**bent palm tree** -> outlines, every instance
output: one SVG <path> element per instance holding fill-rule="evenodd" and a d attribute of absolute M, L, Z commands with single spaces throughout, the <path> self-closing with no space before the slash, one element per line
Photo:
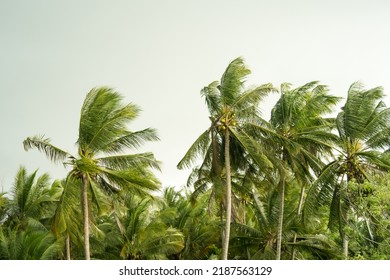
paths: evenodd
<path fill-rule="evenodd" d="M 77 157 L 51 144 L 49 140 L 41 136 L 27 138 L 23 143 L 25 149 L 35 148 L 45 153 L 48 158 L 55 162 L 63 162 L 72 167 L 70 175 L 80 179 L 82 187 L 82 205 L 84 236 L 85 258 L 90 260 L 89 239 L 89 220 L 88 193 L 90 189 L 92 198 L 96 197 L 96 189 L 100 187 L 108 191 L 118 192 L 123 188 L 142 195 L 158 188 L 158 181 L 152 174 L 150 168 L 158 168 L 158 164 L 152 153 L 120 155 L 126 149 L 137 148 L 146 141 L 157 140 L 156 131 L 150 128 L 135 132 L 129 131 L 126 127 L 128 123 L 136 118 L 140 110 L 137 106 L 131 103 L 125 106 L 121 105 L 122 98 L 120 94 L 109 88 L 93 88 L 87 95 L 81 110 L 79 130 L 79 136 L 77 141 L 78 151 Z"/>
<path fill-rule="evenodd" d="M 221 187 L 225 181 L 225 197 L 226 219 L 222 250 L 222 259 L 227 259 L 230 234 L 231 212 L 231 167 L 235 165 L 239 165 L 243 155 L 248 154 L 252 160 L 261 165 L 270 165 L 269 160 L 263 156 L 258 146 L 245 129 L 245 123 L 254 119 L 259 118 L 258 105 L 263 98 L 275 88 L 270 84 L 266 84 L 250 89 L 244 89 L 244 82 L 250 71 L 246 66 L 242 58 L 237 58 L 230 63 L 224 73 L 220 81 L 214 81 L 202 90 L 201 94 L 205 99 L 210 115 L 211 125 L 193 144 L 179 163 L 177 168 L 189 167 L 200 155 L 204 160 L 202 166 L 211 167 L 211 176 L 216 187 Z M 225 168 L 224 178 L 222 178 L 222 169 L 223 164 Z"/>
<path fill-rule="evenodd" d="M 349 89 L 346 103 L 337 117 L 336 122 L 338 134 L 335 148 L 338 153 L 337 157 L 325 166 L 316 182 L 310 190 L 308 196 L 307 211 L 311 212 L 314 208 L 327 203 L 330 205 L 330 210 L 329 227 L 332 229 L 338 229 L 342 238 L 344 257 L 347 258 L 348 254 L 348 237 L 344 228 L 348 223 L 348 212 L 352 203 L 353 195 L 348 188 L 348 182 L 354 180 L 359 184 L 368 178 L 370 173 L 390 170 L 390 162 L 388 157 L 382 153 L 383 149 L 389 148 L 390 142 L 390 108 L 386 107 L 382 99 L 384 95 L 381 87 L 365 90 L 361 83 L 353 83 Z"/>
<path fill-rule="evenodd" d="M 328 94 L 328 90 L 326 86 L 320 85 L 316 82 L 311 82 L 292 90 L 289 84 L 282 84 L 281 89 L 281 96 L 272 110 L 270 123 L 271 130 L 277 134 L 268 133 L 276 149 L 276 155 L 278 159 L 282 161 L 283 165 L 279 174 L 279 212 L 280 210 L 277 243 L 277 259 L 281 258 L 281 245 L 283 222 L 284 196 L 287 174 L 291 173 L 296 180 L 300 183 L 302 189 L 298 209 L 298 215 L 300 215 L 303 201 L 305 187 L 313 181 L 313 175 L 319 173 L 323 165 L 320 159 L 319 155 L 330 154 L 334 137 L 331 130 L 334 125 L 334 120 L 325 118 L 325 114 L 331 113 L 332 108 L 340 98 Z"/>

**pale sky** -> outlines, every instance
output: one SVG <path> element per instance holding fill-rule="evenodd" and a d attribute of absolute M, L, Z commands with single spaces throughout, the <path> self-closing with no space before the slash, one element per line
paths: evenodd
<path fill-rule="evenodd" d="M 0 0 L 0 114 L 1 134 L 0 157 L 0 192 L 10 189 L 19 166 L 23 165 L 31 172 L 39 168 L 39 175 L 48 172 L 52 179 L 63 178 L 68 170 L 54 164 L 38 151 L 24 152 L 22 141 L 29 136 L 43 134 L 51 139 L 53 144 L 74 154 L 78 131 L 79 112 L 86 94 L 92 87 L 107 86 L 114 88 L 123 95 L 125 103 L 132 102 L 143 108 L 141 115 L 129 127 L 135 130 L 151 127 L 157 128 L 161 141 L 144 146 L 138 152 L 152 151 L 163 164 L 162 173 L 156 173 L 164 186 L 180 186 L 185 184 L 188 171 L 178 171 L 175 166 L 193 142 L 209 125 L 207 109 L 199 93 L 201 88 L 220 77 L 230 61 L 239 56 L 243 57 L 252 72 L 247 85 L 272 82 L 277 87 L 283 82 L 291 82 L 295 87 L 316 79 L 329 86 L 333 94 L 345 97 L 349 86 L 355 81 L 361 81 L 368 87 L 383 86 L 386 93 L 390 94 L 390 2 L 385 0 L 325 1 L 200 0 L 192 1 L 178 0 L 96 1 L 62 1 Z M 275 96 L 262 105 L 266 117 L 273 103 Z M 385 98 L 386 103 L 390 105 L 390 98 Z"/>

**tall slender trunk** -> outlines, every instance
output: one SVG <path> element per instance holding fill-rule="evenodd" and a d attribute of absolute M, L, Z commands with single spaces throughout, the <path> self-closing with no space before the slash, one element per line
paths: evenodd
<path fill-rule="evenodd" d="M 89 233 L 89 220 L 88 199 L 88 193 L 89 181 L 86 174 L 82 174 L 82 185 L 83 183 L 82 190 L 82 202 L 83 218 L 84 238 L 84 242 L 85 258 L 86 260 L 90 260 L 90 254 Z"/>
<path fill-rule="evenodd" d="M 343 218 L 345 223 L 345 224 L 342 228 L 341 236 L 342 240 L 343 252 L 344 259 L 348 259 L 349 251 L 349 238 L 347 234 L 345 229 L 348 225 L 349 217 L 350 202 L 348 196 L 345 203 L 347 203 L 347 209 Z M 353 176 L 350 176 L 347 172 L 347 182 L 344 192 L 345 190 L 346 196 L 348 192 L 348 186 L 349 182 L 353 179 Z M 349 159 L 349 152 L 347 156 Z M 341 193 L 343 189 L 342 187 L 341 191 Z M 341 197 L 343 197 L 342 194 Z"/>
<path fill-rule="evenodd" d="M 346 222 L 346 225 L 342 227 L 341 237 L 342 239 L 343 253 L 344 259 L 348 259 L 349 247 L 349 238 L 346 232 L 345 228 L 347 227 L 348 223 L 348 209 L 347 211 L 344 218 Z"/>
<path fill-rule="evenodd" d="M 283 229 L 284 209 L 284 202 L 285 182 L 285 176 L 284 171 L 281 171 L 281 176 L 279 186 L 279 215 L 278 219 L 277 238 L 276 259 L 276 260 L 280 260 L 281 258 L 281 254 L 282 234 Z"/>
<path fill-rule="evenodd" d="M 215 134 L 216 134 L 215 130 L 212 130 L 211 134 L 212 140 L 212 179 L 217 187 L 218 188 L 222 188 L 221 177 L 221 168 L 220 164 L 218 160 L 218 145 L 215 138 Z M 221 200 L 219 204 L 219 209 L 220 209 L 219 214 L 220 222 L 222 226 L 223 220 L 223 209 L 224 209 L 223 205 L 223 201 Z M 224 242 L 224 238 L 225 232 L 224 234 L 224 229 L 221 227 L 220 241 L 222 245 Z"/>
<path fill-rule="evenodd" d="M 349 248 L 348 250 L 349 244 L 349 240 L 348 236 L 344 233 L 342 237 L 343 247 L 343 253 L 344 259 L 348 259 L 348 254 Z"/>
<path fill-rule="evenodd" d="M 223 224 L 224 212 L 223 214 L 224 210 L 223 202 L 221 199 L 220 206 L 220 210 L 219 212 L 220 216 L 219 214 L 220 224 L 222 225 Z M 220 239 L 221 245 L 223 248 L 224 241 L 225 231 L 223 227 L 221 226 L 220 232 L 221 233 L 220 235 Z"/>
<path fill-rule="evenodd" d="M 302 212 L 303 203 L 305 191 L 305 187 L 304 184 L 301 188 L 300 198 L 299 201 L 298 206 L 297 213 L 298 219 L 301 216 Z M 293 246 L 292 251 L 292 260 L 295 260 L 296 256 L 296 250 L 295 246 Z M 297 239 L 297 233 L 294 233 L 293 242 L 293 244 L 295 244 Z"/>
<path fill-rule="evenodd" d="M 230 144 L 230 136 L 228 128 L 226 128 L 225 133 L 225 158 L 226 180 L 226 218 L 225 231 L 222 252 L 222 259 L 226 261 L 228 257 L 228 253 L 230 234 L 231 212 L 232 205 L 231 202 L 231 185 L 230 154 L 229 148 Z"/>
<path fill-rule="evenodd" d="M 66 241 L 66 252 L 67 260 L 71 260 L 70 245 L 70 237 L 69 233 L 67 233 L 65 241 Z"/>

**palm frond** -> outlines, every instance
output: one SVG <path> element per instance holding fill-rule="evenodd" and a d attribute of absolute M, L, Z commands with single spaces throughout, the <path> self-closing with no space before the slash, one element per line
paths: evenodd
<path fill-rule="evenodd" d="M 9 228 L 4 232 L 0 227 L 0 259 L 17 260 L 34 260 L 53 259 L 57 258 L 61 251 L 63 239 L 56 240 L 52 234 L 41 224 L 37 221 L 30 219 L 28 221 L 25 229 L 21 231 Z"/>
<path fill-rule="evenodd" d="M 203 194 L 204 193 L 213 185 L 209 177 L 200 177 L 193 182 L 189 185 L 187 186 L 193 186 L 194 190 L 191 196 L 192 201 L 196 201 L 199 195 Z M 196 176 L 198 176 L 197 174 Z"/>
<path fill-rule="evenodd" d="M 217 114 L 221 112 L 221 97 L 220 93 L 218 89 L 219 82 L 218 81 L 214 81 L 207 86 L 202 89 L 201 92 L 201 96 L 205 98 L 205 101 L 208 108 L 210 114 L 212 115 Z"/>
<path fill-rule="evenodd" d="M 303 250 L 308 251 L 319 259 L 342 259 L 342 254 L 338 248 L 337 244 L 326 235 L 319 234 L 313 235 L 306 234 L 298 236 L 298 242 L 294 243 L 288 243 L 291 245 L 298 247 Z"/>
<path fill-rule="evenodd" d="M 248 153 L 251 158 L 260 166 L 267 168 L 272 168 L 273 164 L 272 159 L 271 159 L 265 155 L 267 154 L 265 151 L 262 147 L 258 145 L 258 143 L 254 141 L 254 139 L 250 137 L 245 133 L 240 133 L 235 130 L 236 129 L 230 128 L 229 129 L 230 131 L 234 137 L 245 149 Z"/>
<path fill-rule="evenodd" d="M 103 157 L 97 160 L 104 166 L 108 168 L 122 170 L 132 168 L 150 167 L 155 169 L 160 170 L 160 164 L 155 158 L 153 153 L 146 153 L 127 155 L 122 155 Z"/>
<path fill-rule="evenodd" d="M 376 109 L 375 108 L 380 99 L 384 96 L 382 87 L 378 87 L 368 90 L 364 90 L 363 85 L 357 82 L 352 84 L 348 92 L 348 97 L 343 110 L 344 112 L 343 119 L 344 125 L 344 129 L 349 136 L 353 139 L 362 139 L 364 129 L 366 126 L 372 111 Z"/>
<path fill-rule="evenodd" d="M 60 199 L 57 204 L 51 223 L 51 229 L 55 236 L 59 237 L 65 232 L 71 233 L 71 235 L 76 236 L 80 238 L 82 230 L 80 226 L 80 220 L 82 219 L 81 210 L 77 205 L 79 203 L 80 197 L 81 181 L 71 176 L 67 176 L 66 180 L 59 181 L 55 181 L 52 185 L 52 189 L 56 189 L 60 194 Z"/>
<path fill-rule="evenodd" d="M 57 198 L 50 194 L 49 185 L 49 174 L 44 174 L 38 177 L 36 171 L 29 175 L 24 167 L 20 167 L 16 176 L 14 186 L 11 191 L 12 195 L 11 199 L 9 201 L 9 217 L 15 222 L 19 223 L 24 227 L 28 218 L 32 218 L 38 220 L 48 219 L 52 214 L 49 205 L 57 201 Z"/>
<path fill-rule="evenodd" d="M 307 194 L 306 200 L 303 211 L 303 216 L 305 220 L 309 217 L 311 213 L 315 213 L 321 206 L 326 204 L 330 205 L 331 203 L 334 192 L 334 188 L 339 184 L 339 179 L 337 175 L 341 164 L 337 161 L 332 161 L 326 165 L 321 173 L 317 179 L 312 185 L 309 190 Z"/>
<path fill-rule="evenodd" d="M 130 121 L 137 117 L 140 110 L 140 108 L 134 104 L 121 105 L 122 98 L 120 94 L 109 88 L 102 87 L 92 89 L 87 95 L 81 110 L 78 145 L 79 144 L 82 150 L 87 147 L 93 152 L 101 151 L 101 149 L 113 140 L 123 136 L 128 133 L 126 125 Z"/>
<path fill-rule="evenodd" d="M 143 130 L 132 132 L 125 132 L 121 133 L 119 137 L 109 140 L 100 147 L 100 152 L 115 153 L 122 152 L 126 149 L 137 149 L 141 147 L 145 143 L 153 141 L 157 141 L 160 139 L 157 135 L 157 131 L 152 128 L 148 128 Z"/>
<path fill-rule="evenodd" d="M 246 108 L 249 106 L 258 106 L 259 102 L 263 100 L 267 95 L 273 92 L 277 92 L 277 90 L 271 83 L 267 83 L 256 87 L 251 89 L 249 89 L 242 93 L 233 104 L 232 106 L 234 109 L 235 107 L 238 112 L 244 108 Z"/>
<path fill-rule="evenodd" d="M 184 239 L 183 234 L 179 230 L 169 227 L 164 230 L 165 225 L 152 223 L 145 229 L 148 233 L 148 237 L 144 239 L 144 244 L 142 244 L 141 252 L 150 259 L 160 259 L 170 255 L 175 254 L 181 251 L 184 247 L 183 243 Z M 153 228 L 156 227 L 156 229 Z"/>
<path fill-rule="evenodd" d="M 177 168 L 181 169 L 190 167 L 191 165 L 195 163 L 198 158 L 204 155 L 207 150 L 209 146 L 211 141 L 210 137 L 210 133 L 209 129 L 208 129 L 199 136 L 197 140 L 193 143 L 182 159 L 180 161 L 177 166 Z"/>
<path fill-rule="evenodd" d="M 311 92 L 307 92 L 306 97 L 304 109 L 303 116 L 302 120 L 309 118 L 310 119 L 314 119 L 319 117 L 323 117 L 326 114 L 333 113 L 334 107 L 342 98 L 336 96 L 330 95 L 327 87 L 323 85 L 317 85 Z"/>
<path fill-rule="evenodd" d="M 24 148 L 27 152 L 30 149 L 35 148 L 44 153 L 51 161 L 56 162 L 62 162 L 67 158 L 73 158 L 68 152 L 64 151 L 50 143 L 50 139 L 46 138 L 43 137 L 45 136 L 35 136 L 33 137 L 29 137 L 25 140 L 23 142 Z"/>
<path fill-rule="evenodd" d="M 384 172 L 390 170 L 390 158 L 381 152 L 372 150 L 368 151 L 364 151 L 354 154 L 366 162 L 366 167 L 367 171 L 375 171 L 375 170 Z"/>
<path fill-rule="evenodd" d="M 234 60 L 229 64 L 224 73 L 221 79 L 220 87 L 221 95 L 221 102 L 226 106 L 232 106 L 237 99 L 239 94 L 242 92 L 243 86 L 245 79 L 250 73 L 250 71 L 245 64 L 243 59 L 239 57 Z"/>
<path fill-rule="evenodd" d="M 102 172 L 100 176 L 106 183 L 105 185 L 115 192 L 125 189 L 131 193 L 139 194 L 142 197 L 147 196 L 151 196 L 150 192 L 158 189 L 160 185 L 159 181 L 155 177 L 152 173 L 145 170 L 133 168 L 128 169 L 124 170 L 113 170 L 106 168 L 101 168 Z"/>
<path fill-rule="evenodd" d="M 377 149 L 383 149 L 387 148 L 390 144 L 390 108 L 386 108 L 385 103 L 380 101 L 375 109 L 372 113 L 370 117 L 363 133 L 364 137 L 365 137 L 366 143 L 370 148 Z"/>

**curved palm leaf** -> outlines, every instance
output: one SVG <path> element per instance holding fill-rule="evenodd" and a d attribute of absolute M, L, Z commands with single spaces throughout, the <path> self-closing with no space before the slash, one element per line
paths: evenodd
<path fill-rule="evenodd" d="M 62 162 L 67 158 L 74 158 L 68 152 L 64 151 L 57 147 L 51 144 L 49 138 L 44 138 L 44 136 L 35 136 L 33 137 L 28 137 L 27 139 L 23 141 L 24 149 L 27 151 L 32 148 L 36 148 L 40 151 L 44 153 L 49 159 L 56 163 L 58 162 Z"/>

